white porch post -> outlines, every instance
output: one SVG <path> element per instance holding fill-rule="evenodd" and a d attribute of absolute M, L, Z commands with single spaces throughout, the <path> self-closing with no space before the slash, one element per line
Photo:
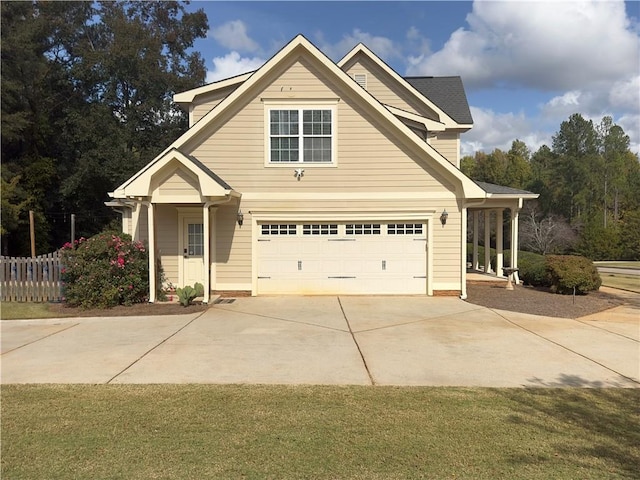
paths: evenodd
<path fill-rule="evenodd" d="M 511 208 L 511 268 L 518 268 L 518 226 L 519 208 Z M 519 284 L 519 277 L 518 272 L 514 272 L 513 279 L 516 285 Z"/>
<path fill-rule="evenodd" d="M 461 293 L 460 298 L 464 300 L 467 298 L 466 283 L 466 273 L 467 243 L 467 209 L 463 206 L 461 213 L 461 256 L 462 260 L 461 265 Z"/>
<path fill-rule="evenodd" d="M 479 210 L 474 210 L 473 213 L 473 250 L 472 263 L 472 267 L 475 271 L 479 270 L 478 246 L 479 224 Z"/>
<path fill-rule="evenodd" d="M 153 203 L 149 202 L 147 203 L 148 213 L 148 226 L 149 246 L 148 244 L 149 252 L 149 302 L 154 303 L 156 299 L 156 258 L 154 218 L 154 207 Z"/>
<path fill-rule="evenodd" d="M 210 292 L 210 215 L 209 208 L 212 202 L 206 202 L 203 207 L 203 223 L 204 237 L 203 241 L 204 251 L 204 286 L 203 303 L 207 304 L 209 302 Z"/>
<path fill-rule="evenodd" d="M 499 277 L 504 277 L 503 270 L 504 261 L 503 258 L 503 252 L 504 248 L 503 241 L 503 209 L 496 209 L 496 250 L 497 254 L 496 263 L 496 275 Z"/>
<path fill-rule="evenodd" d="M 492 273 L 490 262 L 490 243 L 491 221 L 491 210 L 484 210 L 484 239 L 485 247 L 484 264 L 484 273 Z"/>

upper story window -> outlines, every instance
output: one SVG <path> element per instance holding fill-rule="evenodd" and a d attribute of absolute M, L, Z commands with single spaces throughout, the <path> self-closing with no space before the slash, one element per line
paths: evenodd
<path fill-rule="evenodd" d="M 334 128 L 333 124 L 334 120 L 333 110 L 321 108 L 313 109 L 298 108 L 300 109 L 269 109 L 270 163 L 330 163 L 334 162 L 333 141 Z"/>

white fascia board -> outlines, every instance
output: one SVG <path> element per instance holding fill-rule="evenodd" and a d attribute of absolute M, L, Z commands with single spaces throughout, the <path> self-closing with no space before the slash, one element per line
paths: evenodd
<path fill-rule="evenodd" d="M 363 44 L 359 43 L 338 62 L 337 66 L 341 69 L 354 57 L 361 52 L 373 61 L 384 71 L 409 92 L 418 100 L 429 108 L 437 112 L 444 121 L 443 123 L 448 127 L 455 128 L 462 127 L 458 123 L 439 107 L 426 97 L 419 92 L 403 78 Z"/>
<path fill-rule="evenodd" d="M 385 104 L 383 105 L 395 115 L 404 118 L 423 124 L 428 131 L 445 131 L 446 127 L 444 123 L 435 121 L 427 118 L 423 116 L 410 112 Z"/>
<path fill-rule="evenodd" d="M 208 94 L 227 87 L 242 83 L 248 79 L 254 72 L 247 72 L 247 73 L 215 82 L 193 89 L 187 91 L 174 94 L 173 98 L 174 102 L 182 105 L 193 103 L 196 97 L 201 95 Z"/>

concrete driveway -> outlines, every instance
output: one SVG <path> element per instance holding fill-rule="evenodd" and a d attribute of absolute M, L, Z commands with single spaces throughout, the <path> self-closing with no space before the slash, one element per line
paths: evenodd
<path fill-rule="evenodd" d="M 640 387 L 640 311 L 634 305 L 576 320 L 542 317 L 488 309 L 453 298 L 411 297 L 245 297 L 213 306 L 203 313 L 177 316 L 1 321 L 2 383 L 217 383 L 411 385 L 518 387 L 525 386 Z"/>

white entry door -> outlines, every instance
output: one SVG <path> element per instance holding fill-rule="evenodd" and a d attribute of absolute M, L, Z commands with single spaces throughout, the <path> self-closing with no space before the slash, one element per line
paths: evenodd
<path fill-rule="evenodd" d="M 182 273 L 182 286 L 188 285 L 193 286 L 196 282 L 204 284 L 204 230 L 201 218 L 194 217 L 190 218 L 188 217 L 183 219 L 183 237 L 182 241 L 183 251 L 182 260 L 183 264 Z"/>

